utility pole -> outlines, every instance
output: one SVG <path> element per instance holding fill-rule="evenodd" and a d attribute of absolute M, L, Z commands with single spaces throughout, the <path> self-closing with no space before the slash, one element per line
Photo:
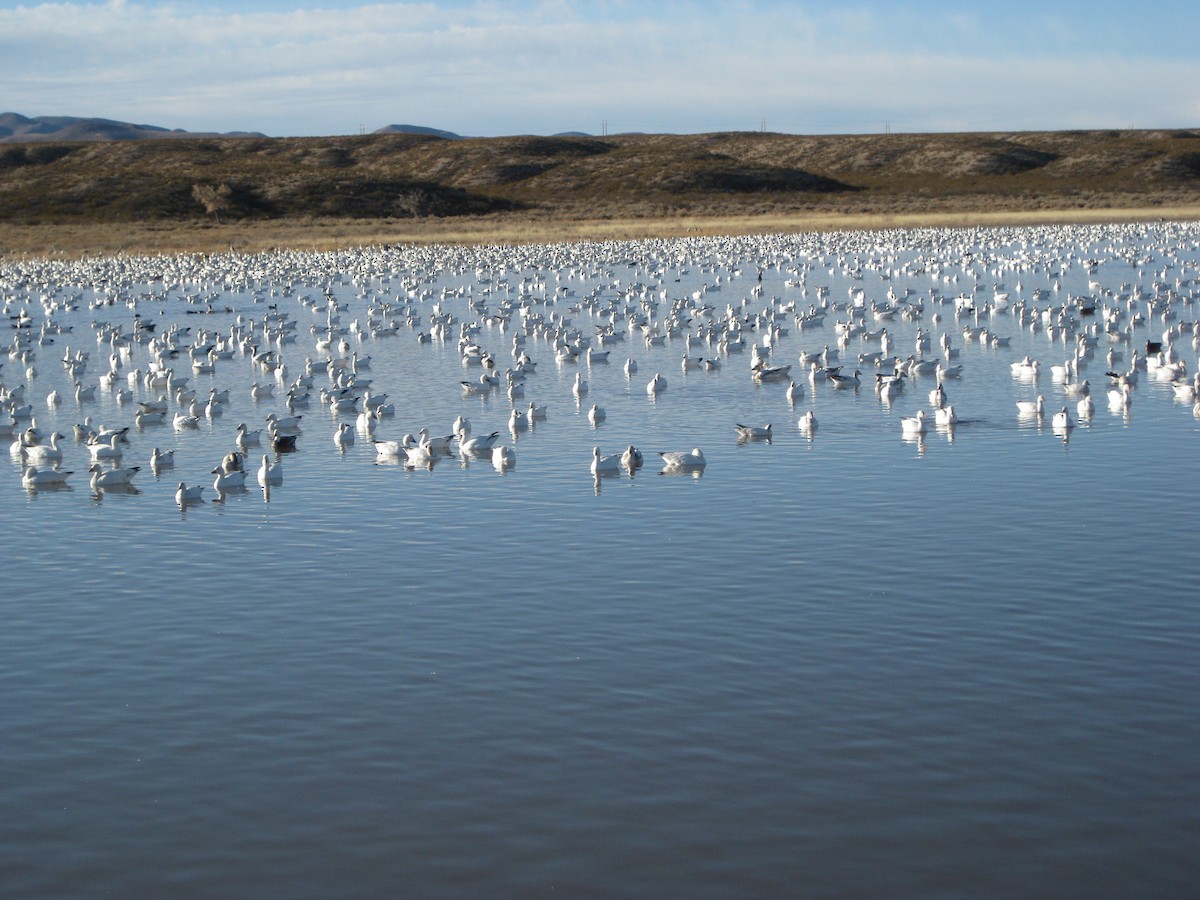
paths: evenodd
<path fill-rule="evenodd" d="M 602 136 L 607 136 L 608 132 L 608 124 L 607 119 L 602 119 Z"/>
<path fill-rule="evenodd" d="M 760 132 L 765 133 L 767 129 L 766 128 L 766 118 L 762 117 L 760 120 Z"/>

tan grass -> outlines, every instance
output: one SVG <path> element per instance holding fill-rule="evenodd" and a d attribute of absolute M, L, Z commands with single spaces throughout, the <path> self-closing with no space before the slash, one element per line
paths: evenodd
<path fill-rule="evenodd" d="M 690 236 L 929 227 L 1001 226 L 1200 219 L 1200 205 L 1070 209 L 855 212 L 819 211 L 754 215 L 693 215 L 592 219 L 564 219 L 516 214 L 442 219 L 268 221 L 217 225 L 205 223 L 16 225 L 0 222 L 0 256 L 11 258 L 26 256 L 72 258 L 91 255 L 180 253 L 257 252 L 279 249 L 318 251 L 393 244 L 511 244 L 619 240 Z"/>

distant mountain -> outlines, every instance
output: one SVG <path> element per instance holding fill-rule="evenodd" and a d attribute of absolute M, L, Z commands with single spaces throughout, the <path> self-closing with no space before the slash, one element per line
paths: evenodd
<path fill-rule="evenodd" d="M 172 130 L 158 126 L 126 123 L 102 118 L 59 116 L 45 116 L 29 117 L 11 112 L 0 114 L 0 143 L 91 141 L 116 141 L 173 138 L 206 137 L 266 136 L 258 132 L 204 133 L 189 132 L 181 129 Z"/>
<path fill-rule="evenodd" d="M 376 130 L 372 134 L 412 134 L 438 137 L 451 140 L 457 140 L 464 139 L 462 135 L 451 132 L 428 127 L 405 124 L 391 124 Z"/>

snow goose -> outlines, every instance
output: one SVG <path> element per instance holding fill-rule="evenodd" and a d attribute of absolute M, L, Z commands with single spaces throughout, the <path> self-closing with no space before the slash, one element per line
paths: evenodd
<path fill-rule="evenodd" d="M 165 468 L 169 468 L 174 466 L 174 450 L 163 450 L 156 446 L 152 450 L 150 458 L 150 464 L 152 471 L 156 472 Z"/>
<path fill-rule="evenodd" d="M 801 416 L 798 422 L 799 429 L 804 433 L 811 435 L 817 428 L 817 420 L 814 411 L 810 410 Z"/>
<path fill-rule="evenodd" d="M 92 460 L 120 460 L 123 455 L 123 450 L 120 446 L 120 435 L 114 432 L 106 443 L 98 437 L 94 442 L 85 444 Z"/>
<path fill-rule="evenodd" d="M 1019 416 L 1042 416 L 1044 412 L 1044 397 L 1039 394 L 1035 400 L 1021 400 L 1016 402 Z"/>
<path fill-rule="evenodd" d="M 246 472 L 242 471 L 226 471 L 219 467 L 215 467 L 210 474 L 215 474 L 214 489 L 219 495 L 234 490 L 245 487 Z"/>
<path fill-rule="evenodd" d="M 804 397 L 804 389 L 794 381 L 791 381 L 786 392 L 787 401 L 792 404 Z"/>
<path fill-rule="evenodd" d="M 244 450 L 248 447 L 261 445 L 261 439 L 262 429 L 249 430 L 246 423 L 240 423 L 237 428 L 235 441 L 240 450 Z"/>
<path fill-rule="evenodd" d="M 493 466 L 499 471 L 503 471 L 515 466 L 516 458 L 515 450 L 511 447 L 502 445 L 494 447 L 491 455 Z"/>
<path fill-rule="evenodd" d="M 134 476 L 140 470 L 138 466 L 122 468 L 105 469 L 97 463 L 93 463 L 88 470 L 91 474 L 89 484 L 94 491 L 103 488 L 129 486 Z"/>
<path fill-rule="evenodd" d="M 706 465 L 706 460 L 702 452 L 698 447 L 688 451 L 682 451 L 658 452 L 662 459 L 665 471 L 697 471 L 703 469 Z"/>
<path fill-rule="evenodd" d="M 644 463 L 643 453 L 632 444 L 621 454 L 621 462 L 624 467 L 632 472 L 641 467 Z"/>
<path fill-rule="evenodd" d="M 273 464 L 265 453 L 261 459 L 261 464 L 257 471 L 257 480 L 260 486 L 266 487 L 283 485 L 283 473 L 282 462 Z"/>
<path fill-rule="evenodd" d="M 202 492 L 205 486 L 201 485 L 187 486 L 182 480 L 178 485 L 175 495 L 175 503 L 181 507 L 191 503 L 197 503 L 202 501 Z"/>
<path fill-rule="evenodd" d="M 623 368 L 624 374 L 628 377 L 636 373 L 638 368 L 637 362 L 632 358 L 627 358 Z"/>
<path fill-rule="evenodd" d="M 543 420 L 547 419 L 547 410 L 545 404 L 536 404 L 531 401 L 528 406 L 527 415 L 530 421 Z"/>
<path fill-rule="evenodd" d="M 955 413 L 953 405 L 948 405 L 935 410 L 935 424 L 941 426 L 947 426 L 957 424 L 959 421 Z"/>
<path fill-rule="evenodd" d="M 1075 423 L 1070 416 L 1067 407 L 1063 406 L 1059 412 L 1055 413 L 1052 419 L 1052 427 L 1056 430 L 1066 430 L 1074 427 Z"/>
<path fill-rule="evenodd" d="M 827 378 L 834 387 L 840 389 L 857 389 L 860 385 L 861 372 L 856 369 L 853 375 L 843 375 L 840 370 L 840 366 L 835 368 L 825 368 Z"/>
<path fill-rule="evenodd" d="M 450 443 L 455 439 L 455 435 L 431 436 L 427 428 L 422 427 L 417 434 L 417 440 L 418 444 L 432 454 L 450 454 Z"/>
<path fill-rule="evenodd" d="M 501 433 L 496 431 L 486 435 L 481 435 L 473 437 L 460 437 L 459 444 L 460 453 L 481 456 L 492 452 Z"/>
<path fill-rule="evenodd" d="M 355 439 L 355 433 L 353 428 L 347 423 L 339 423 L 336 431 L 333 436 L 333 442 L 339 449 L 344 450 L 349 447 L 354 445 Z"/>
<path fill-rule="evenodd" d="M 654 395 L 666 389 L 667 385 L 667 379 L 660 373 L 656 373 L 646 386 L 647 395 Z"/>
<path fill-rule="evenodd" d="M 22 472 L 22 484 L 27 487 L 39 487 L 65 484 L 66 478 L 74 472 L 46 468 L 40 469 L 34 466 L 27 466 Z"/>
<path fill-rule="evenodd" d="M 577 372 L 575 378 L 572 390 L 573 395 L 577 400 L 588 393 L 588 383 L 582 376 L 582 374 Z"/>
<path fill-rule="evenodd" d="M 900 422 L 903 434 L 921 434 L 927 432 L 927 425 L 925 419 L 925 414 L 923 410 L 918 410 L 915 416 L 901 418 Z"/>
<path fill-rule="evenodd" d="M 63 453 L 57 442 L 65 436 L 60 433 L 54 432 L 48 436 L 48 445 L 38 444 L 24 447 L 25 457 L 30 465 L 44 465 L 63 461 Z"/>
<path fill-rule="evenodd" d="M 285 432 L 299 430 L 303 416 L 299 415 L 287 417 L 279 417 L 273 412 L 266 415 L 265 420 L 269 429 L 276 432 Z"/>
<path fill-rule="evenodd" d="M 593 404 L 588 413 L 588 421 L 594 426 L 598 425 L 606 420 L 606 410 L 597 404 Z"/>
<path fill-rule="evenodd" d="M 593 476 L 619 473 L 621 469 L 621 454 L 606 455 L 601 455 L 599 447 L 593 447 L 593 459 L 590 467 L 590 471 Z"/>
<path fill-rule="evenodd" d="M 764 426 L 737 424 L 734 427 L 738 436 L 738 440 L 742 442 L 760 440 L 764 440 L 770 443 L 772 436 L 772 425 L 769 423 Z"/>

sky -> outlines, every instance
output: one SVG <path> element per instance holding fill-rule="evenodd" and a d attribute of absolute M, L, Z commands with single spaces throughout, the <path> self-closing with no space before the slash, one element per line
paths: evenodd
<path fill-rule="evenodd" d="M 434 0 L 430 2 L 360 3 L 355 0 L 205 0 L 36 3 L 0 0 L 0 112 L 104 118 L 198 132 L 258 131 L 273 136 L 357 134 L 393 124 L 421 125 L 473 136 L 562 133 L 769 131 L 794 134 L 1200 127 L 1200 5 L 1191 0 L 1134 3 L 1103 0 L 1016 0 L 1012 2 L 708 0 Z"/>

